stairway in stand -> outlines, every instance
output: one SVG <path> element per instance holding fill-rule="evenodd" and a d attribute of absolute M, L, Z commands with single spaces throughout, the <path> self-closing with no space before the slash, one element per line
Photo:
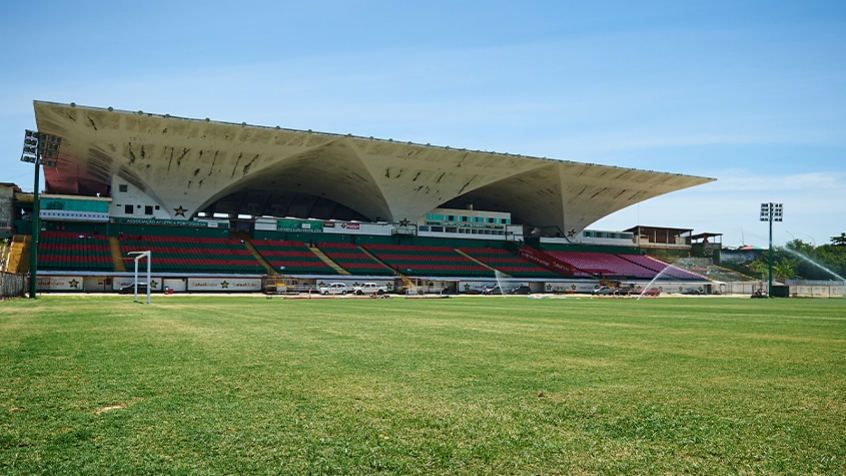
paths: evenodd
<path fill-rule="evenodd" d="M 457 248 L 454 250 L 459 254 L 465 257 L 479 265 L 489 269 L 497 273 L 496 269 L 478 260 Z M 502 276 L 510 278 L 511 276 L 505 273 L 501 272 L 500 273 Z"/>
<path fill-rule="evenodd" d="M 245 240 L 244 243 L 246 247 L 250 252 L 261 264 L 267 271 L 267 274 L 271 276 L 278 276 L 280 275 L 267 261 L 256 249 L 253 245 L 249 240 Z"/>
<path fill-rule="evenodd" d="M 351 275 L 351 273 L 344 269 L 332 260 L 322 251 L 318 247 L 314 246 L 309 246 L 309 249 L 319 258 L 325 263 L 335 270 L 339 275 Z"/>
<path fill-rule="evenodd" d="M 120 247 L 120 243 L 118 237 L 109 237 L 110 246 L 114 267 L 115 272 L 125 272 L 126 269 Z"/>
<path fill-rule="evenodd" d="M 372 253 L 366 249 L 362 246 L 358 246 L 358 249 L 375 261 L 386 268 L 390 270 L 401 277 L 407 279 L 400 273 L 396 270 L 392 268 L 383 261 L 378 258 Z"/>
<path fill-rule="evenodd" d="M 12 241 L 8 264 L 8 272 L 23 274 L 29 272 L 29 249 L 31 241 L 31 236 L 27 235 L 15 235 Z"/>

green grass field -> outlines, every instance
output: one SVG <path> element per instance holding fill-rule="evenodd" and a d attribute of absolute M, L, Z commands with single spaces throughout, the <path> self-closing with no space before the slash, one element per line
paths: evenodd
<path fill-rule="evenodd" d="M 619 474 L 623 473 L 766 474 L 846 474 L 846 300 L 656 299 L 633 300 L 490 298 L 297 301 L 243 297 L 154 297 L 150 306 L 131 303 L 131 297 L 44 297 L 35 301 L 22 299 L 0 302 L 0 474 Z"/>

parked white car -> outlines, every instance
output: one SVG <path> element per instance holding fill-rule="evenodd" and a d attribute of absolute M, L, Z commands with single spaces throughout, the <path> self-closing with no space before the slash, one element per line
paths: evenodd
<path fill-rule="evenodd" d="M 342 295 L 346 295 L 348 291 L 347 287 L 345 283 L 340 283 L 336 282 L 325 286 L 320 286 L 318 289 L 321 295 L 335 295 L 339 294 Z"/>
<path fill-rule="evenodd" d="M 363 295 L 365 294 L 370 295 L 374 294 L 381 295 L 385 294 L 388 291 L 386 285 L 379 285 L 375 283 L 365 283 L 361 285 L 354 286 L 354 293 L 357 295 Z"/>

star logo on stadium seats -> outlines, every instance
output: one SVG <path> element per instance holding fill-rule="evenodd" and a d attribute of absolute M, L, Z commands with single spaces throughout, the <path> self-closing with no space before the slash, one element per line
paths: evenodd
<path fill-rule="evenodd" d="M 175 216 L 180 216 L 185 217 L 184 213 L 188 210 L 186 209 L 185 209 L 180 205 L 179 207 L 174 209 L 175 213 Z"/>
<path fill-rule="evenodd" d="M 70 282 L 69 280 L 69 284 L 71 288 L 78 288 L 78 286 L 79 282 L 74 279 L 73 278 Z"/>
<path fill-rule="evenodd" d="M 227 289 L 229 285 L 229 283 L 225 280 L 221 282 L 221 286 L 223 289 Z"/>
<path fill-rule="evenodd" d="M 150 284 L 150 286 L 152 289 L 156 289 L 158 283 L 156 282 L 158 281 L 152 280 Z"/>
<path fill-rule="evenodd" d="M 408 219 L 406 218 L 399 222 L 399 226 L 402 227 L 407 227 L 409 224 L 410 223 Z"/>
<path fill-rule="evenodd" d="M 568 232 L 567 233 L 568 237 L 572 238 L 574 237 L 576 233 L 575 229 L 572 229 Z"/>

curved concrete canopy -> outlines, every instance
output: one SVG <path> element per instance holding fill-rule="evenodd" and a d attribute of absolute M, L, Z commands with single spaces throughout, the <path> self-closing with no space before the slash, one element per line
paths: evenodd
<path fill-rule="evenodd" d="M 36 101 L 34 105 L 38 131 L 63 137 L 57 168 L 44 170 L 48 192 L 110 195 L 111 176 L 118 176 L 138 187 L 166 210 L 185 209 L 189 218 L 218 200 L 241 190 L 259 191 L 267 195 L 291 193 L 309 194 L 337 202 L 372 220 L 396 222 L 406 219 L 413 222 L 436 207 L 473 205 L 479 210 L 510 211 L 516 220 L 558 233 L 575 234 L 603 216 L 655 196 L 712 181 L 708 178 L 468 150 L 341 135 L 198 120 Z"/>

